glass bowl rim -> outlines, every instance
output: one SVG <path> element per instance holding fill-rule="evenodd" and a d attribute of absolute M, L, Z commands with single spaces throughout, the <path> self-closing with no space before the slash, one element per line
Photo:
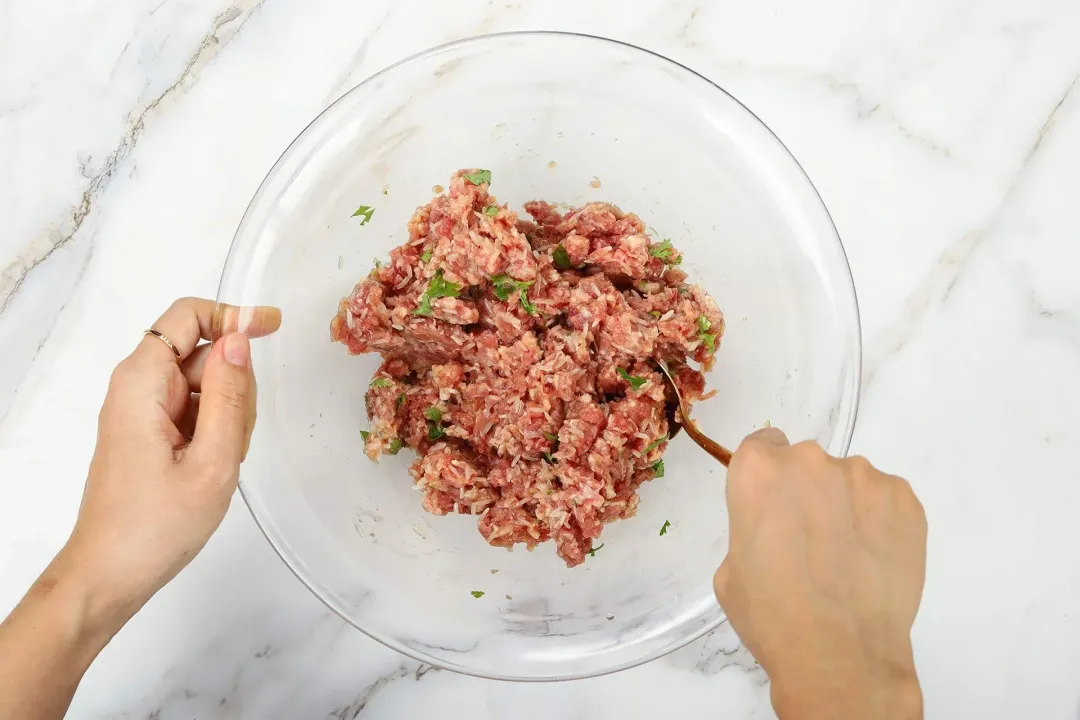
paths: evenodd
<path fill-rule="evenodd" d="M 267 172 L 246 208 L 230 245 L 219 282 L 216 302 L 220 303 L 226 286 L 231 263 L 244 222 L 260 197 L 268 179 L 313 125 L 359 88 L 371 84 L 395 70 L 443 51 L 496 39 L 558 37 L 604 44 L 644 54 L 703 80 L 736 104 L 765 130 L 792 161 L 825 214 L 838 244 L 854 311 L 855 330 L 854 385 L 852 392 L 850 417 L 844 430 L 839 456 L 844 458 L 849 450 L 857 420 L 861 391 L 863 354 L 861 317 L 857 294 L 847 253 L 829 210 L 813 182 L 793 153 L 761 118 L 717 83 L 689 67 L 658 52 L 624 41 L 586 33 L 555 30 L 524 30 L 481 34 L 439 44 L 407 56 L 375 72 L 344 92 L 315 116 L 288 145 Z M 246 484 L 241 476 L 237 486 L 256 525 L 278 556 L 301 583 L 320 601 L 351 626 L 382 645 L 422 663 L 466 675 L 485 679 L 518 682 L 556 682 L 604 676 L 642 665 L 671 653 L 706 635 L 728 621 L 722 610 L 717 618 L 673 642 L 639 657 L 607 667 L 567 675 L 525 676 L 479 671 L 409 647 L 393 638 L 361 626 L 342 608 L 313 586 L 270 533 L 245 491 Z"/>

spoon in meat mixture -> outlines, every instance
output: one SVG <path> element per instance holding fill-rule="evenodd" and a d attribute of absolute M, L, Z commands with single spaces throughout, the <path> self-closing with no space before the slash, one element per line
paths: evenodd
<path fill-rule="evenodd" d="M 666 379 L 677 401 L 676 403 L 668 402 L 666 408 L 669 425 L 673 429 L 669 431 L 669 437 L 674 437 L 680 428 L 684 428 L 692 440 L 727 468 L 732 456 L 731 452 L 702 433 L 690 417 L 687 404 L 683 399 L 671 373 L 665 362 L 657 361 L 657 365 Z M 675 409 L 679 409 L 678 416 L 684 421 L 680 423 L 676 417 Z"/>

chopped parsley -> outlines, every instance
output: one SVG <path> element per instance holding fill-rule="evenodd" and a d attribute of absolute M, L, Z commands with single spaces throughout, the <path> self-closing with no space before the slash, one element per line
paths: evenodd
<path fill-rule="evenodd" d="M 445 280 L 441 268 L 430 281 L 427 293 L 432 299 L 446 297 L 458 297 L 460 293 L 461 285 Z"/>
<path fill-rule="evenodd" d="M 518 281 L 504 274 L 497 274 L 490 278 L 496 298 L 506 302 L 513 293 L 525 290 L 530 287 L 533 283 L 532 281 Z"/>
<path fill-rule="evenodd" d="M 398 397 L 396 403 L 397 408 L 400 409 L 404 404 L 406 399 L 406 395 L 403 391 Z"/>
<path fill-rule="evenodd" d="M 360 430 L 360 433 L 362 438 L 365 442 L 366 443 L 370 435 L 370 432 L 365 430 Z"/>
<path fill-rule="evenodd" d="M 377 377 L 370 382 L 370 387 L 375 388 L 386 388 L 391 386 L 391 381 L 389 378 L 381 377 Z"/>
<path fill-rule="evenodd" d="M 352 217 L 360 216 L 364 218 L 360 223 L 361 227 L 370 221 L 374 211 L 374 208 L 362 204 L 351 216 Z"/>
<path fill-rule="evenodd" d="M 647 454 L 658 447 L 669 439 L 668 434 L 665 433 L 665 435 L 649 444 L 643 451 L 643 454 Z"/>
<path fill-rule="evenodd" d="M 533 281 L 518 281 L 504 274 L 498 274 L 490 278 L 493 285 L 493 291 L 496 297 L 502 301 L 508 301 L 513 294 L 517 293 L 520 303 L 527 313 L 531 315 L 536 315 L 537 311 L 534 305 L 528 299 L 526 294 L 527 290 L 533 283 Z"/>
<path fill-rule="evenodd" d="M 421 256 L 422 262 L 427 263 L 432 259 L 432 251 L 425 251 Z"/>
<path fill-rule="evenodd" d="M 471 595 L 475 598 L 478 599 L 484 596 L 485 592 L 484 591 L 474 590 L 475 591 L 471 591 Z"/>
<path fill-rule="evenodd" d="M 396 437 L 390 440 L 389 445 L 387 452 L 391 455 L 396 455 L 400 451 L 403 446 L 403 442 L 400 438 Z"/>
<path fill-rule="evenodd" d="M 446 297 L 458 297 L 461 289 L 461 285 L 445 280 L 443 275 L 443 271 L 440 268 L 435 274 L 430 281 L 427 290 L 421 295 L 419 307 L 412 312 L 417 315 L 430 316 L 433 312 L 430 304 L 431 300 Z"/>
<path fill-rule="evenodd" d="M 485 183 L 491 184 L 491 170 L 482 169 L 472 173 L 467 173 L 463 175 L 464 178 L 474 185 L 479 185 Z"/>
<path fill-rule="evenodd" d="M 650 312 L 649 310 L 649 315 L 655 318 L 660 319 L 661 315 L 660 311 L 656 310 L 651 310 Z"/>
<path fill-rule="evenodd" d="M 564 246 L 560 243 L 556 247 L 552 255 L 553 263 L 556 269 L 561 270 L 567 270 L 572 267 L 572 263 Z"/>
<path fill-rule="evenodd" d="M 490 205 L 484 208 L 483 213 L 488 216 L 493 217 L 498 214 L 500 208 L 496 205 Z"/>
<path fill-rule="evenodd" d="M 423 415 L 428 421 L 428 441 L 434 441 L 445 436 L 441 423 L 443 416 L 443 411 L 436 406 L 430 406 L 423 411 Z"/>
<path fill-rule="evenodd" d="M 656 478 L 663 478 L 665 475 L 665 471 L 664 462 L 662 458 L 651 465 L 651 467 L 654 472 Z"/>
<path fill-rule="evenodd" d="M 666 519 L 660 530 L 659 535 L 662 536 L 666 534 L 671 524 L 671 523 Z"/>
<path fill-rule="evenodd" d="M 600 545 L 590 549 L 588 553 L 590 557 L 595 557 L 596 552 L 603 548 L 604 544 Z"/>
<path fill-rule="evenodd" d="M 382 264 L 381 260 L 377 257 L 373 259 L 374 268 L 376 269 L 376 270 L 381 268 Z"/>
<path fill-rule="evenodd" d="M 670 263 L 673 262 L 674 247 L 669 239 L 666 239 L 660 243 L 650 246 L 649 251 L 650 255 Z"/>
<path fill-rule="evenodd" d="M 714 353 L 716 349 L 715 342 L 717 338 L 717 334 L 708 332 L 713 325 L 703 313 L 697 319 L 697 325 L 699 329 L 698 337 L 710 353 Z"/>
<path fill-rule="evenodd" d="M 617 374 L 629 383 L 633 391 L 637 391 L 649 381 L 645 378 L 635 376 L 631 376 L 627 371 L 622 368 L 617 368 Z"/>
<path fill-rule="evenodd" d="M 550 450 L 542 453 L 543 457 L 551 464 L 555 464 L 555 460 L 552 455 L 559 449 L 560 443 L 558 436 L 544 431 L 543 436 L 552 443 Z"/>

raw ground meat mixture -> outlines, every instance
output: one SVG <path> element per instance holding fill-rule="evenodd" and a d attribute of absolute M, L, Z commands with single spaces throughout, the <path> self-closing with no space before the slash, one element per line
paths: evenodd
<path fill-rule="evenodd" d="M 417 210 L 408 224 L 409 239 L 344 298 L 330 327 L 333 340 L 344 343 L 351 354 L 378 352 L 384 359 L 365 396 L 371 429 L 363 432 L 366 454 L 373 460 L 409 447 L 420 456 L 409 468 L 426 510 L 440 516 L 453 512 L 478 516 L 478 530 L 490 545 L 504 547 L 555 540 L 558 555 L 571 567 L 583 562 L 606 523 L 635 514 L 640 484 L 663 474 L 662 454 L 668 445 L 667 388 L 655 362 L 667 362 L 687 402 L 704 398 L 704 375 L 686 363 L 692 359 L 708 370 L 723 331 L 723 317 L 713 300 L 678 267 L 683 259 L 669 241 L 651 241 L 640 218 L 606 203 L 591 203 L 564 213 L 543 200 L 524 204 L 533 221 L 523 219 L 489 194 L 490 172 L 464 169 L 453 176 L 448 190 Z"/>

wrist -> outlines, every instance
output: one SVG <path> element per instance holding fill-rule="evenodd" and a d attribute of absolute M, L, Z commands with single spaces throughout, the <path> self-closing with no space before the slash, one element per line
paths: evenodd
<path fill-rule="evenodd" d="M 771 697 L 774 708 L 780 720 L 814 720 L 829 718 L 857 718 L 869 720 L 914 720 L 923 718 L 922 694 L 909 650 L 907 659 L 882 663 L 868 661 L 857 654 L 841 656 L 831 661 L 820 659 L 801 668 L 791 668 L 771 676 Z"/>
<path fill-rule="evenodd" d="M 127 601 L 115 586 L 105 581 L 92 565 L 81 556 L 78 547 L 69 542 L 53 560 L 30 592 L 38 593 L 41 600 L 64 618 L 79 649 L 96 655 L 137 611 L 138 604 Z"/>

